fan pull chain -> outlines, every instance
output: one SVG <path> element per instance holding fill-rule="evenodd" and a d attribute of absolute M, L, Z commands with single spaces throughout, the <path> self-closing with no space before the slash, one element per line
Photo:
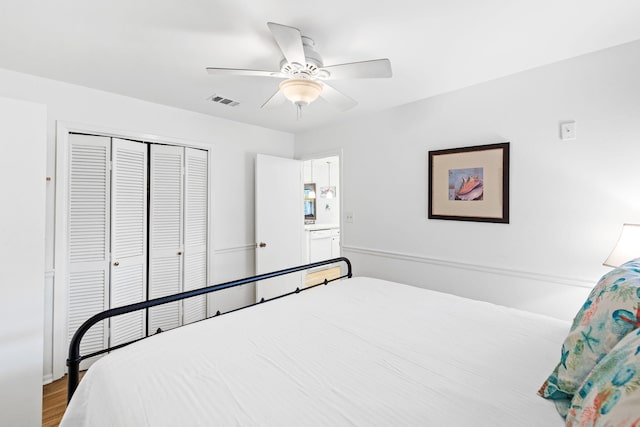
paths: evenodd
<path fill-rule="evenodd" d="M 302 105 L 300 103 L 296 103 L 297 119 L 298 122 L 301 119 L 302 115 Z"/>

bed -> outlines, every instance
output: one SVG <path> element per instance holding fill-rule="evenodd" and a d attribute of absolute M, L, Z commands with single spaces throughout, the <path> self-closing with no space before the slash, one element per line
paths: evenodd
<path fill-rule="evenodd" d="M 557 359 L 558 349 L 569 328 L 568 322 L 526 312 L 397 283 L 365 277 L 357 277 L 326 284 L 238 311 L 158 334 L 108 354 L 93 364 L 81 381 L 62 420 L 62 426 L 382 426 L 398 425 L 409 426 L 560 426 L 565 424 L 553 406 L 535 393 Z"/>

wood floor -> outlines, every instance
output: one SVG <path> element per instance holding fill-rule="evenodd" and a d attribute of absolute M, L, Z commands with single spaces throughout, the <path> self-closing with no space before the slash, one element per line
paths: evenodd
<path fill-rule="evenodd" d="M 341 273 L 340 267 L 335 267 L 312 272 L 314 273 L 308 273 L 305 278 L 305 287 L 306 287 L 320 283 L 325 279 L 330 280 L 339 277 Z"/>
<path fill-rule="evenodd" d="M 67 390 L 67 378 L 66 376 L 49 384 L 43 386 L 43 406 L 42 423 L 43 427 L 58 427 L 66 408 Z M 84 371 L 80 373 L 80 379 L 84 375 Z"/>

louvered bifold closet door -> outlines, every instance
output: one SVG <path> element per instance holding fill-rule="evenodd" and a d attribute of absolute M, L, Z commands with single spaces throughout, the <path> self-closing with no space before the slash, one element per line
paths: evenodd
<path fill-rule="evenodd" d="M 149 220 L 150 231 L 149 236 L 149 300 L 182 291 L 183 216 L 183 184 L 184 148 L 180 147 L 151 144 L 150 176 L 151 180 L 149 206 L 150 211 Z M 149 334 L 155 334 L 159 328 L 163 331 L 182 325 L 181 302 L 175 302 L 149 309 Z"/>
<path fill-rule="evenodd" d="M 91 316 L 108 308 L 109 254 L 110 173 L 109 169 L 110 149 L 110 138 L 89 135 L 69 134 L 68 235 L 68 265 L 69 269 L 67 303 L 67 347 L 71 338 L 81 324 Z M 87 354 L 107 347 L 108 329 L 106 322 L 102 321 L 93 326 L 84 337 L 81 343 L 81 354 Z"/>
<path fill-rule="evenodd" d="M 185 241 L 184 262 L 184 291 L 201 288 L 207 285 L 208 200 L 208 153 L 202 150 L 190 148 L 185 148 Z M 206 318 L 206 295 L 185 299 L 183 305 L 183 316 L 184 324 Z"/>
<path fill-rule="evenodd" d="M 113 138 L 112 143 L 112 200 L 111 245 L 112 254 L 111 271 L 111 307 L 117 307 L 146 300 L 147 215 L 147 145 L 143 143 Z M 145 324 L 146 316 L 143 310 L 113 317 L 110 324 L 111 346 L 143 337 L 145 332 Z"/>

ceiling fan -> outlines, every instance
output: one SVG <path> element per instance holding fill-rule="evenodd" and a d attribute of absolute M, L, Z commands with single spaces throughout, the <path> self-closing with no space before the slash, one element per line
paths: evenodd
<path fill-rule="evenodd" d="M 267 25 L 284 56 L 280 64 L 280 70 L 274 71 L 207 67 L 208 74 L 222 76 L 255 76 L 272 77 L 284 79 L 279 86 L 279 90 L 260 107 L 265 108 L 282 105 L 288 98 L 297 108 L 299 118 L 303 106 L 310 104 L 320 96 L 340 110 L 345 111 L 357 105 L 356 101 L 326 83 L 329 80 L 367 78 L 387 78 L 392 76 L 391 65 L 389 59 L 380 59 L 325 66 L 321 57 L 314 49 L 315 43 L 311 38 L 301 35 L 300 29 L 268 21 Z"/>

